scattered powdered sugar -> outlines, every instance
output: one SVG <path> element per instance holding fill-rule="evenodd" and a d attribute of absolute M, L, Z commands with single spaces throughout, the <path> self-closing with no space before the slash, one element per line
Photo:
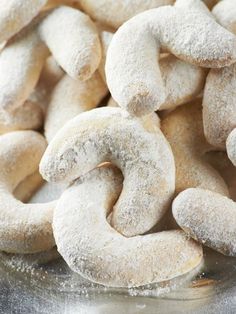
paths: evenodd
<path fill-rule="evenodd" d="M 13 269 L 18 272 L 26 273 L 30 273 L 32 275 L 36 274 L 35 273 L 37 268 L 44 264 L 51 262 L 59 258 L 60 256 L 55 247 L 49 251 L 39 252 L 41 253 L 27 254 L 11 254 L 3 252 L 0 253 L 1 263 L 10 268 Z"/>
<path fill-rule="evenodd" d="M 54 226 L 57 233 L 59 248 L 71 268 L 90 279 L 107 285 L 122 286 L 134 286 L 151 282 L 167 280 L 186 273 L 197 266 L 202 259 L 202 248 L 191 240 L 181 231 L 170 231 L 127 239 L 113 229 L 107 224 L 106 217 L 119 196 L 121 188 L 121 177 L 116 171 L 115 178 L 107 171 L 104 176 L 100 167 L 81 178 L 63 194 L 58 206 Z M 71 138 L 67 139 L 61 131 L 62 148 L 59 141 L 52 149 L 52 156 L 47 157 L 48 166 L 46 176 L 57 176 L 67 182 L 78 177 L 79 173 L 73 173 L 75 166 L 83 170 L 75 170 L 81 174 L 86 173 L 102 161 L 112 161 L 122 169 L 124 176 L 122 195 L 115 207 L 111 222 L 117 229 L 125 234 L 125 229 L 135 226 L 136 231 L 128 231 L 128 235 L 144 232 L 159 220 L 172 197 L 174 188 L 174 168 L 173 157 L 168 145 L 157 126 L 152 126 L 151 117 L 132 121 L 127 113 L 101 111 L 93 116 L 84 116 L 78 121 L 82 124 L 75 133 L 75 125 L 66 129 Z M 88 78 L 97 67 L 100 59 L 98 37 L 89 19 L 84 18 L 85 28 L 76 44 L 85 53 L 79 61 L 77 52 L 60 54 L 62 47 L 58 40 L 73 32 L 75 28 L 72 11 L 66 16 L 64 7 L 56 10 L 43 21 L 39 28 L 39 33 L 34 32 L 22 37 L 17 37 L 6 47 L 7 55 L 1 54 L 0 59 L 7 70 L 13 51 L 19 47 L 17 60 L 19 67 L 15 69 L 20 81 L 14 81 L 11 70 L 6 81 L 0 80 L 0 90 L 10 89 L 2 97 L 4 106 L 15 107 L 24 101 L 37 80 L 48 51 L 42 40 L 46 43 L 69 74 L 74 77 Z M 236 58 L 232 50 L 236 40 L 213 23 L 209 12 L 196 1 L 177 0 L 176 10 L 180 12 L 185 7 L 190 9 L 188 16 L 175 20 L 192 21 L 196 32 L 183 38 L 178 37 L 175 21 L 169 26 L 165 25 L 168 30 L 173 30 L 173 34 L 165 34 L 159 37 L 157 46 L 165 46 L 178 56 L 197 64 L 216 67 L 229 64 Z M 195 95 L 201 90 L 205 74 L 203 70 L 169 56 L 168 65 L 161 77 L 158 68 L 153 67 L 159 76 L 156 80 L 161 86 L 163 94 L 156 92 L 156 96 L 163 100 L 162 109 L 181 104 Z M 14 163 L 8 155 L 10 168 L 13 175 L 7 183 L 6 177 L 0 178 L 1 191 L 4 204 L 8 204 L 5 209 L 4 219 L 8 219 L 12 208 L 18 207 L 19 221 L 26 208 L 31 214 L 26 216 L 30 223 L 35 223 L 39 210 L 43 217 L 50 206 L 54 207 L 55 203 L 45 207 L 41 204 L 27 206 L 14 199 L 12 195 L 16 182 L 13 176 L 20 177 L 21 172 L 14 172 Z M 236 250 L 235 246 L 231 239 L 235 237 L 235 230 L 230 227 L 226 232 L 220 228 L 211 239 L 215 226 L 205 231 L 200 211 L 193 218 L 201 218 L 196 233 L 192 232 L 193 237 L 197 238 L 222 252 L 234 255 Z M 2 253 L 1 256 L 7 255 L 7 264 L 18 271 L 34 273 L 34 266 L 50 261 L 59 255 L 53 250 L 37 254 L 14 255 Z M 31 199 L 32 203 L 57 199 L 68 184 L 64 183 L 47 184 Z M 150 6 L 163 5 L 174 1 L 149 0 L 145 4 L 145 8 L 138 1 L 124 0 L 117 16 L 126 19 L 122 11 L 132 15 Z M 30 103 L 25 103 L 24 107 L 26 111 L 19 111 L 19 120 L 16 112 L 12 123 L 11 113 L 4 113 L 0 116 L 7 127 L 13 128 L 22 124 L 22 116 L 34 106 Z M 127 290 L 130 295 L 156 296 L 169 291 L 170 287 L 164 285 L 157 291 L 148 286 L 142 290 L 134 288 Z M 128 110 L 136 113 L 135 100 L 139 105 L 141 97 L 152 102 L 154 98 L 148 98 L 150 90 L 145 90 L 142 82 L 138 87 L 139 94 L 130 99 L 135 102 L 128 105 Z M 191 37 L 195 39 L 196 33 L 201 34 L 203 28 L 211 41 L 210 52 L 204 50 L 201 56 L 201 44 L 206 38 L 198 37 L 198 47 L 191 47 Z M 219 208 L 223 207 L 222 197 L 212 209 L 207 205 L 209 221 L 220 225 Z M 41 0 L 34 4 L 34 13 L 31 7 L 32 1 L 28 1 L 28 8 L 25 12 L 24 22 L 28 23 L 46 1 Z M 161 34 L 162 29 L 151 24 L 152 18 L 147 18 L 149 31 L 148 40 L 141 44 L 141 48 L 150 42 L 152 47 L 157 48 L 150 35 L 154 33 Z M 156 217 L 151 211 L 149 222 L 145 211 L 150 205 L 163 207 Z M 51 230 L 52 209 L 47 222 L 47 241 L 54 243 Z M 227 222 L 222 225 L 226 228 L 232 215 L 230 211 L 234 204 L 225 198 L 228 205 L 226 209 Z M 135 45 L 145 33 L 142 29 L 140 37 L 134 37 L 134 50 L 143 52 Z M 75 134 L 80 130 L 85 141 L 81 144 Z M 7 224 L 4 236 L 8 237 L 11 232 L 11 224 Z M 13 7 L 13 17 L 18 6 L 11 0 L 7 3 Z M 149 67 L 139 68 L 138 79 Z M 174 74 L 177 70 L 184 82 L 177 84 L 178 76 Z M 154 49 L 149 51 L 148 59 L 154 60 Z M 86 123 L 91 136 L 87 137 L 83 128 Z M 209 196 L 204 195 L 203 199 L 198 197 L 194 205 L 200 200 L 202 210 L 204 198 Z M 168 7 L 166 20 L 170 21 L 172 14 Z M 186 84 L 191 76 L 195 75 L 191 86 Z M 89 290 L 85 286 L 80 293 L 87 295 Z M 107 13 L 117 9 L 114 3 L 105 5 L 113 5 Z M 151 110 L 146 107 L 140 109 L 139 114 Z M 18 60 L 27 57 L 27 65 Z M 142 212 L 140 218 L 136 208 L 141 208 Z M 44 230 L 36 229 L 36 233 L 43 234 Z M 84 6 L 89 5 L 90 1 L 83 0 Z M 5 9 L 11 8 L 5 6 L 0 15 L 6 13 Z M 217 28 L 214 37 L 212 32 L 213 26 Z M 186 231 L 192 230 L 187 221 Z M 29 63 L 34 64 L 35 69 L 28 67 Z M 199 26 L 195 24 L 199 13 Z M 164 66 L 161 60 L 160 68 L 163 72 Z M 35 67 L 34 58 L 40 61 Z M 103 83 L 101 95 L 106 90 Z M 129 86 L 132 93 L 136 86 Z M 28 233 L 34 232 L 29 225 Z M 58 37 L 57 30 L 64 34 Z M 16 26 L 22 28 L 19 20 Z M 16 239 L 19 233 L 13 232 Z M 112 23 L 116 23 L 115 19 L 111 17 Z M 218 51 L 220 41 L 222 50 Z M 90 46 L 91 50 L 86 49 L 85 45 Z M 22 143 L 22 148 L 26 147 L 26 143 Z M 143 221 L 139 230 L 139 221 Z M 142 162 L 148 169 L 143 169 Z M 177 39 L 173 46 L 173 38 Z M 136 28 L 137 34 L 141 28 Z M 141 17 L 138 23 L 143 22 Z M 11 240 L 6 245 L 11 245 Z M 53 155 L 54 161 L 50 160 Z M 157 194 L 159 199 L 155 200 Z"/>

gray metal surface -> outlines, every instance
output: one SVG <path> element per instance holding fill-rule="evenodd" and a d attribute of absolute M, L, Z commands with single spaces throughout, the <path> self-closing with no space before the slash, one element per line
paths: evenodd
<path fill-rule="evenodd" d="M 191 300 L 181 301 L 161 299 L 155 299 L 140 297 L 126 297 L 118 295 L 94 295 L 86 296 L 74 293 L 65 293 L 51 289 L 45 290 L 31 285 L 29 281 L 27 285 L 6 273 L 0 280 L 1 287 L 0 302 L 0 313 L 8 314 L 13 313 L 21 314 L 38 313 L 111 313 L 115 314 L 128 313 L 236 313 L 236 289 L 226 291 L 215 297 L 197 300 Z"/>
<path fill-rule="evenodd" d="M 72 273 L 61 259 L 52 262 L 44 266 L 37 267 L 30 265 L 26 267 L 21 265 L 18 267 L 9 262 L 9 257 L 1 258 L 0 271 L 0 313 L 8 314 L 13 313 L 21 314 L 38 313 L 50 313 L 54 314 L 67 313 L 86 313 L 97 314 L 110 313 L 114 314 L 129 313 L 232 313 L 236 313 L 236 288 L 234 284 L 236 276 L 235 264 L 235 259 L 228 259 L 212 252 L 207 252 L 208 257 L 200 276 L 195 277 L 191 280 L 187 279 L 166 284 L 169 286 L 174 285 L 174 291 L 160 296 L 154 296 L 164 291 L 163 287 L 148 287 L 144 289 L 129 290 L 123 289 L 108 289 L 88 282 L 75 273 Z"/>

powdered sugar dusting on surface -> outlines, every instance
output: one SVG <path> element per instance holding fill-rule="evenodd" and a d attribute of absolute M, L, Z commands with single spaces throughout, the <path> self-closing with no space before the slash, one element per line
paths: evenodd
<path fill-rule="evenodd" d="M 99 72 L 101 75 L 104 81 L 105 82 L 106 82 L 105 69 L 105 65 L 107 53 L 107 51 L 113 36 L 113 33 L 106 31 L 103 30 L 102 32 L 101 30 L 100 37 L 103 49 L 102 52 L 102 58 L 99 67 Z"/>
<path fill-rule="evenodd" d="M 154 282 L 164 281 L 183 274 L 198 266 L 202 258 L 202 249 L 198 244 L 191 240 L 181 231 L 168 231 L 149 235 L 126 238 L 114 230 L 106 221 L 106 216 L 110 212 L 111 206 L 116 200 L 122 187 L 122 176 L 110 167 L 106 166 L 92 171 L 88 174 L 82 177 L 64 193 L 58 202 L 54 215 L 53 225 L 54 233 L 58 249 L 68 264 L 74 271 L 78 272 L 84 277 L 107 286 L 120 287 L 127 287 L 138 286 Z"/>
<path fill-rule="evenodd" d="M 219 149 L 226 149 L 226 140 L 231 131 L 235 128 L 236 122 L 235 115 L 236 105 L 236 67 L 234 63 L 233 65 L 220 69 L 211 69 L 207 77 L 204 93 L 203 104 L 203 112 L 204 130 L 207 140 L 214 146 Z M 235 2 L 230 0 L 223 0 L 213 8 L 213 13 L 217 20 L 221 24 L 234 34 L 236 34 L 236 11 Z"/>
<path fill-rule="evenodd" d="M 73 118 L 82 112 L 90 110 L 96 107 L 101 100 L 107 93 L 107 87 L 99 73 L 95 72 L 91 78 L 85 81 L 74 80 L 67 75 L 64 76 L 56 86 L 52 92 L 50 101 L 47 109 L 44 128 L 47 141 L 50 142 L 60 128 L 64 126 L 66 122 Z"/>
<path fill-rule="evenodd" d="M 203 132 L 202 111 L 202 99 L 200 98 L 178 108 L 173 111 L 162 120 L 161 127 L 164 134 L 171 145 L 175 160 L 176 170 L 176 195 L 187 188 L 194 187 L 199 187 L 211 190 L 227 196 L 229 195 L 226 184 L 218 172 L 214 169 L 203 159 L 203 155 L 207 152 L 211 151 L 213 147 L 207 143 Z"/>
<path fill-rule="evenodd" d="M 2 108 L 10 110 L 19 106 L 26 100 L 38 81 L 41 70 L 48 54 L 48 50 L 42 42 L 35 31 L 35 27 L 31 27 L 30 29 L 25 29 L 10 41 L 7 44 L 0 54 L 0 105 Z"/>
<path fill-rule="evenodd" d="M 144 0 L 146 1 L 140 0 L 119 0 L 115 1 L 109 0 L 80 0 L 80 3 L 83 9 L 92 17 L 103 24 L 107 25 L 111 27 L 117 28 L 129 19 L 135 15 L 146 10 L 154 8 L 161 6 L 173 4 L 175 0 Z"/>
<path fill-rule="evenodd" d="M 226 142 L 227 154 L 229 158 L 235 167 L 236 165 L 236 127 L 229 135 Z"/>
<path fill-rule="evenodd" d="M 53 211 L 55 204 L 51 203 L 41 204 L 25 204 L 18 200 L 13 196 L 13 192 L 17 185 L 23 181 L 28 176 L 36 172 L 39 162 L 46 147 L 46 141 L 40 134 L 32 131 L 19 131 L 8 133 L 0 137 L 0 168 L 1 166 L 0 181 L 1 211 L 0 234 L 0 249 L 7 252 L 16 253 L 33 253 L 38 252 L 52 248 L 55 244 L 51 226 Z M 38 184 L 37 180 L 34 184 Z"/>
<path fill-rule="evenodd" d="M 119 105 L 136 115 L 144 115 L 150 112 L 158 109 L 165 100 L 166 96 L 165 90 L 159 67 L 155 57 L 162 46 L 181 59 L 197 65 L 209 67 L 221 67 L 231 65 L 236 59 L 236 37 L 218 24 L 215 21 L 201 1 L 195 1 L 193 8 L 188 8 L 189 0 L 177 0 L 175 7 L 167 6 L 156 9 L 149 10 L 136 16 L 123 24 L 115 34 L 108 49 L 106 65 L 106 72 L 107 82 L 113 98 L 117 101 Z"/>
<path fill-rule="evenodd" d="M 70 182 L 97 166 L 103 162 L 110 161 L 118 166 L 122 171 L 125 177 L 123 190 L 113 214 L 112 224 L 123 233 L 131 235 L 140 234 L 149 230 L 163 215 L 167 209 L 174 192 L 174 187 L 175 173 L 173 156 L 168 143 L 165 139 L 158 126 L 150 123 L 142 124 L 142 120 L 137 119 L 130 117 L 128 113 L 119 108 L 106 108 L 95 109 L 81 114 L 77 117 L 71 120 L 58 132 L 48 147 L 41 161 L 40 170 L 44 178 L 49 181 L 59 181 Z"/>
<path fill-rule="evenodd" d="M 89 17 L 80 11 L 66 6 L 60 6 L 52 11 L 50 14 L 45 17 L 39 25 L 38 30 L 41 38 L 46 44 L 57 61 L 61 66 L 72 78 L 77 79 L 85 80 L 91 77 L 91 76 L 98 67 L 101 59 L 101 47 L 98 33 L 96 27 Z M 65 42 L 68 44 L 65 50 Z"/>
<path fill-rule="evenodd" d="M 43 203 L 50 202 L 56 200 L 61 196 L 62 192 L 66 189 L 67 185 L 68 184 L 58 183 L 49 183 L 45 182 L 43 186 L 33 195 L 29 202 L 32 203 Z"/>
<path fill-rule="evenodd" d="M 236 112 L 236 64 L 234 64 L 229 67 L 227 67 L 220 69 L 213 69 L 209 72 L 206 83 L 204 92 L 203 105 L 203 113 L 204 131 L 206 138 L 210 144 L 219 149 L 225 149 L 226 145 L 226 140 L 229 134 L 234 128 L 236 125 L 236 118 L 234 113 Z"/>
<path fill-rule="evenodd" d="M 5 109 L 11 109 L 22 105 L 29 96 L 34 88 L 39 78 L 43 66 L 49 53 L 49 49 L 57 61 L 65 70 L 70 75 L 76 79 L 88 79 L 95 71 L 98 67 L 101 59 L 101 50 L 98 32 L 90 18 L 78 10 L 68 7 L 63 6 L 53 10 L 47 14 L 43 14 L 35 19 L 24 29 L 12 39 L 9 41 L 0 54 L 0 105 Z M 67 41 L 67 49 L 64 49 L 64 42 Z"/>
<path fill-rule="evenodd" d="M 202 68 L 195 65 L 190 64 L 179 59 L 172 55 L 168 55 L 160 60 L 160 68 L 166 92 L 166 98 L 164 102 L 160 107 L 159 110 L 172 109 L 187 102 L 192 100 L 203 90 L 205 81 L 206 74 L 206 70 Z"/>
<path fill-rule="evenodd" d="M 218 22 L 224 27 L 233 33 L 236 34 L 236 10 L 235 1 L 233 0 L 222 0 L 214 7 L 212 12 Z"/>
<path fill-rule="evenodd" d="M 0 5 L 0 22 L 1 20 L 0 29 L 0 43 L 8 39 L 18 32 L 34 18 L 38 14 L 40 10 L 45 4 L 48 0 L 1 0 Z"/>
<path fill-rule="evenodd" d="M 30 101 L 26 101 L 20 106 L 10 111 L 7 111 L 2 108 L 0 108 L 0 134 L 18 130 L 37 130 L 42 126 L 43 122 L 43 113 L 39 105 Z"/>
<path fill-rule="evenodd" d="M 189 234 L 195 239 L 203 244 L 212 248 L 224 254 L 231 256 L 236 256 L 236 216 L 235 212 L 236 208 L 236 203 L 230 199 L 217 193 L 206 190 L 194 188 L 185 191 L 179 194 L 173 203 L 173 214 L 178 224 Z"/>

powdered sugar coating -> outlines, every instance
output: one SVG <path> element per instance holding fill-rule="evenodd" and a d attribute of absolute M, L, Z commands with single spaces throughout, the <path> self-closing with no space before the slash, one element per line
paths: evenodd
<path fill-rule="evenodd" d="M 226 142 L 227 154 L 229 158 L 235 167 L 236 165 L 236 127 L 229 135 Z"/>
<path fill-rule="evenodd" d="M 1 0 L 0 3 L 0 43 L 7 40 L 18 32 L 34 18 L 39 12 L 42 7 L 46 4 L 47 0 Z"/>
<path fill-rule="evenodd" d="M 43 185 L 44 181 L 38 170 L 38 169 L 32 174 L 31 174 L 21 181 L 14 190 L 13 193 L 14 197 L 24 203 L 29 202 L 29 201 L 38 189 Z"/>
<path fill-rule="evenodd" d="M 63 6 L 46 13 L 35 20 L 25 29 L 8 43 L 0 53 L 0 106 L 8 110 L 16 107 L 22 105 L 29 96 L 38 81 L 42 68 L 49 54 L 48 46 L 57 62 L 74 78 L 84 80 L 89 78 L 99 65 L 101 57 L 101 50 L 98 32 L 89 17 L 77 10 Z"/>
<path fill-rule="evenodd" d="M 33 131 L 17 131 L 0 136 L 0 196 L 1 200 L 0 221 L 0 250 L 12 253 L 33 253 L 51 249 L 55 244 L 51 226 L 53 210 L 55 204 L 54 202 L 42 204 L 24 204 L 13 196 L 13 192 L 19 183 L 37 170 L 40 159 L 46 147 L 46 141 L 40 134 Z"/>
<path fill-rule="evenodd" d="M 12 267 L 18 271 L 33 271 L 33 267 L 50 262 L 60 257 L 60 255 L 55 247 L 49 250 L 31 254 L 15 254 L 0 252 L 1 262 L 8 266 Z M 34 194 L 44 182 L 42 177 L 39 173 L 38 168 L 37 171 L 32 174 L 28 176 L 22 181 L 18 184 L 13 194 L 16 199 L 24 203 L 29 201 Z M 53 198 L 56 199 L 57 197 Z"/>
<path fill-rule="evenodd" d="M 104 31 L 101 31 L 100 36 L 102 47 L 102 56 L 100 64 L 98 70 L 104 81 L 105 83 L 106 81 L 105 68 L 105 64 L 107 55 L 107 51 L 111 41 L 113 37 L 113 33 L 106 31 L 102 30 Z"/>
<path fill-rule="evenodd" d="M 146 124 L 149 125 L 147 124 L 152 124 L 157 126 L 160 127 L 160 123 L 161 123 L 159 116 L 155 113 L 152 113 L 146 116 L 140 117 L 141 120 L 144 125 Z M 117 103 L 116 103 L 112 97 L 111 96 L 107 104 L 108 107 L 119 107 Z"/>
<path fill-rule="evenodd" d="M 39 25 L 39 33 L 41 38 L 46 44 L 59 64 L 72 78 L 77 79 L 85 80 L 91 77 L 91 76 L 98 67 L 101 59 L 101 47 L 98 33 L 94 24 L 88 16 L 78 10 L 65 6 L 61 6 L 53 10 L 49 15 L 45 17 Z"/>
<path fill-rule="evenodd" d="M 217 193 L 210 191 L 197 188 L 188 189 L 178 195 L 174 201 L 172 206 L 173 214 L 178 224 L 190 235 L 199 242 L 216 250 L 226 255 L 232 256 L 236 256 L 236 206 L 235 202 L 228 198 Z"/>
<path fill-rule="evenodd" d="M 236 37 L 218 24 L 215 21 L 208 10 L 200 0 L 191 1 L 187 0 L 177 0 L 175 6 L 167 6 L 149 10 L 138 15 L 123 24 L 115 34 L 108 49 L 106 65 L 106 72 L 107 82 L 113 98 L 117 101 L 119 105 L 135 115 L 144 115 L 158 109 L 162 105 L 166 98 L 166 93 L 158 62 L 156 60 L 156 56 L 162 46 L 181 59 L 194 64 L 207 67 L 220 67 L 227 66 L 236 61 Z"/>
<path fill-rule="evenodd" d="M 176 109 L 167 115 L 161 122 L 161 128 L 163 132 L 170 144 L 174 155 L 176 168 L 176 194 L 188 188 L 195 187 L 205 188 L 228 196 L 229 194 L 227 186 L 222 178 L 217 171 L 208 164 L 203 158 L 204 153 L 213 149 L 206 141 L 203 130 L 202 113 L 201 99 L 198 99 L 189 104 L 184 105 Z"/>
<path fill-rule="evenodd" d="M 233 0 L 222 0 L 213 8 L 212 12 L 218 22 L 227 29 L 233 33 L 236 34 L 236 10 L 235 1 Z"/>
<path fill-rule="evenodd" d="M 96 0 L 98 1 L 90 0 L 79 0 L 80 3 L 84 11 L 88 14 L 95 20 L 105 25 L 115 28 L 115 29 L 119 27 L 125 22 L 135 15 L 141 12 L 154 8 L 161 6 L 173 4 L 175 0 L 120 0 L 116 1 L 108 0 Z"/>
<path fill-rule="evenodd" d="M 194 99 L 203 89 L 205 81 L 206 74 L 206 70 L 202 68 L 195 65 L 190 64 L 179 59 L 172 55 L 168 55 L 160 59 L 159 64 L 163 82 L 165 87 L 166 99 L 161 105 L 159 109 L 160 110 L 172 109 L 176 107 Z"/>
<path fill-rule="evenodd" d="M 39 105 L 45 115 L 50 99 L 50 95 L 52 91 L 55 86 L 65 74 L 64 72 L 53 57 L 54 56 L 49 56 L 51 57 L 48 57 L 41 72 L 39 80 L 36 86 L 33 91 L 30 95 L 28 99 L 29 100 L 33 102 L 35 102 Z"/>
<path fill-rule="evenodd" d="M 35 86 L 39 78 L 40 73 L 43 67 L 45 60 L 48 55 L 48 50 L 42 42 L 36 32 L 35 27 L 24 30 L 9 42 L 0 53 L 0 107 L 9 110 L 15 108 L 23 103 L 24 103 Z"/>
<path fill-rule="evenodd" d="M 236 124 L 236 64 L 234 64 L 229 67 L 227 67 L 220 69 L 212 69 L 208 74 L 204 91 L 203 104 L 203 113 L 204 131 L 207 141 L 215 147 L 221 149 L 225 149 L 226 145 L 226 140 L 230 132 L 235 128 Z"/>
<path fill-rule="evenodd" d="M 107 88 L 103 80 L 98 72 L 94 72 L 96 73 L 88 80 L 84 81 L 78 81 L 71 78 L 67 75 L 64 76 L 56 86 L 53 91 L 51 97 L 47 110 L 45 120 L 45 135 L 48 142 L 50 142 L 60 128 L 62 128 L 67 121 L 73 118 L 82 112 L 90 110 L 96 107 L 101 100 L 107 93 Z"/>
<path fill-rule="evenodd" d="M 168 280 L 188 272 L 198 266 L 202 259 L 202 249 L 197 243 L 187 238 L 182 231 L 168 231 L 129 238 L 124 237 L 110 226 L 106 219 L 122 188 L 122 177 L 118 171 L 111 167 L 102 167 L 92 171 L 78 180 L 64 192 L 58 202 L 53 219 L 53 228 L 58 250 L 70 267 L 84 277 L 88 279 L 106 286 L 121 287 L 133 287 Z"/>
<path fill-rule="evenodd" d="M 0 134 L 3 134 L 11 131 L 20 130 L 38 130 L 43 124 L 43 113 L 41 107 L 36 103 L 34 103 L 30 101 L 25 101 L 20 107 L 12 109 L 11 111 L 3 110 L 5 109 L 0 108 Z"/>
<path fill-rule="evenodd" d="M 121 169 L 124 176 L 124 187 L 120 197 L 113 211 L 112 226 L 124 235 L 130 236 L 144 233 L 157 223 L 167 209 L 174 192 L 175 170 L 173 156 L 169 146 L 158 126 L 148 121 L 144 122 L 140 119 L 133 118 L 126 112 L 119 108 L 110 108 L 106 107 L 92 110 L 81 114 L 68 122 L 56 135 L 50 143 L 40 163 L 40 172 L 47 181 L 60 181 L 71 182 L 81 175 L 86 173 L 101 163 L 109 161 L 115 164 Z"/>
<path fill-rule="evenodd" d="M 236 127 L 236 119 L 235 115 L 236 109 L 236 65 L 234 64 L 230 66 L 222 69 L 212 69 L 209 73 L 206 82 L 204 93 L 203 106 L 203 110 L 204 132 L 208 142 L 217 148 L 225 150 L 226 146 L 226 140 L 230 133 Z M 219 22 L 228 29 L 236 34 L 236 9 L 234 1 L 224 0 L 214 7 L 213 12 Z"/>
<path fill-rule="evenodd" d="M 169 55 L 161 57 L 159 61 L 160 70 L 165 88 L 166 96 L 165 100 L 160 107 L 159 110 L 163 110 L 176 108 L 176 107 L 194 99 L 203 89 L 205 81 L 206 75 L 206 70 L 202 68 L 195 65 L 190 64 L 181 60 L 170 54 Z"/>

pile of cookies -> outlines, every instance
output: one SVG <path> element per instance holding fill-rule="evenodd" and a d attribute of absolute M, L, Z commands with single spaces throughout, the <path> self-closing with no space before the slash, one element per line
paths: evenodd
<path fill-rule="evenodd" d="M 134 287 L 169 280 L 196 269 L 203 261 L 203 245 L 229 256 L 236 256 L 236 204 L 230 197 L 228 186 L 220 174 L 204 156 L 211 151 L 226 151 L 228 160 L 236 167 L 236 9 L 235 0 L 210 1 L 192 0 L 122 0 L 116 1 L 106 0 L 2 0 L 0 4 L 0 154 L 0 251 L 28 256 L 57 249 L 71 269 L 93 282 L 114 287 Z M 59 199 L 49 203 L 33 204 L 27 202 L 44 180 L 51 182 L 60 182 L 68 186 Z"/>

